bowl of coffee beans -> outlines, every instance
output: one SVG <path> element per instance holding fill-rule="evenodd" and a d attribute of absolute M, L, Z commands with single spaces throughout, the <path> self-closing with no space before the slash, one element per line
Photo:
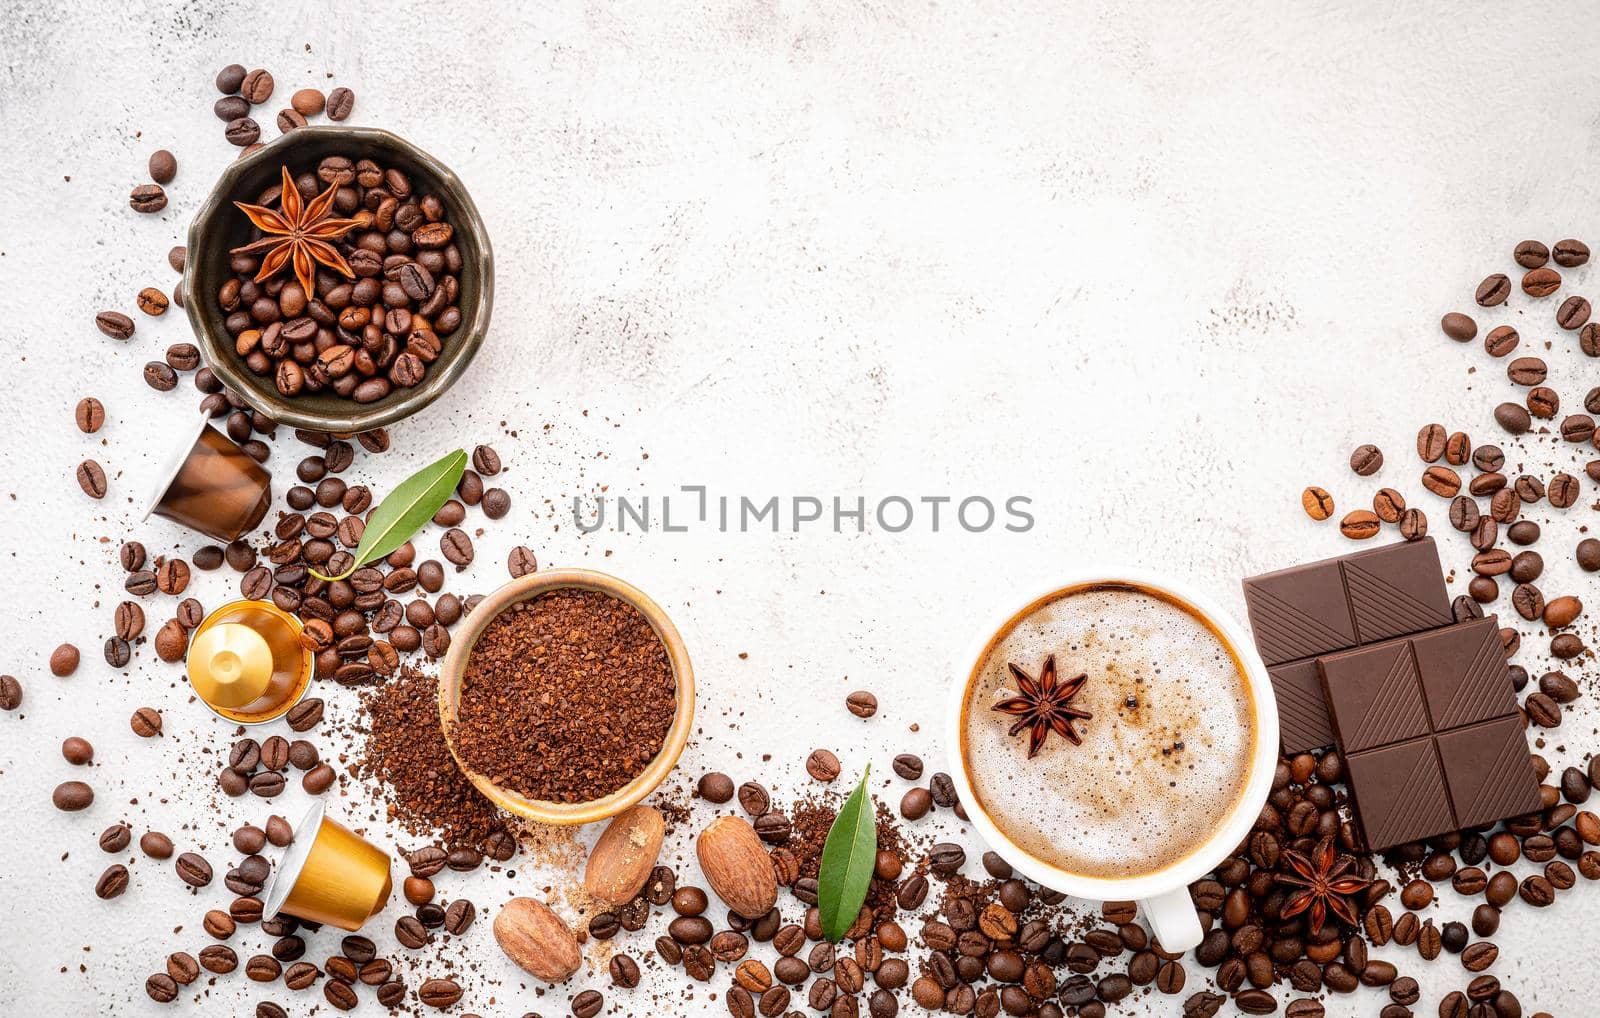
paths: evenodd
<path fill-rule="evenodd" d="M 694 678 L 687 651 L 674 625 L 657 604 L 629 583 L 603 573 L 579 569 L 557 569 L 526 574 L 487 596 L 460 622 L 443 664 L 438 685 L 441 722 L 448 746 L 464 773 L 486 797 L 505 810 L 539 822 L 571 825 L 601 821 L 634 806 L 654 790 L 676 765 L 692 727 L 695 701 Z"/>
<path fill-rule="evenodd" d="M 487 333 L 492 303 L 492 254 L 484 225 L 467 191 L 454 173 L 427 153 L 386 130 L 331 125 L 292 130 L 226 169 L 190 226 L 184 284 L 186 310 L 207 364 L 227 388 L 277 423 L 336 434 L 366 431 L 407 417 L 433 402 L 463 374 Z"/>

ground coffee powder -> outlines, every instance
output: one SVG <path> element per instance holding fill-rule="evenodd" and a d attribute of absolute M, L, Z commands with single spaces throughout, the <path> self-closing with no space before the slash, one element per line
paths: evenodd
<path fill-rule="evenodd" d="M 624 601 L 597 591 L 560 590 L 512 606 L 485 628 L 473 647 L 467 663 L 453 738 L 465 763 L 501 785 L 537 800 L 571 803 L 591 801 L 616 791 L 638 775 L 660 751 L 675 713 L 675 682 L 664 645 L 643 615 Z"/>
<path fill-rule="evenodd" d="M 393 680 L 368 692 L 362 700 L 367 724 L 365 745 L 355 762 L 356 773 L 366 779 L 380 779 L 391 791 L 386 797 L 388 817 L 415 836 L 430 839 L 441 834 L 447 847 L 469 846 L 484 852 L 490 835 L 506 832 L 502 815 L 460 771 L 449 751 L 440 726 L 435 677 L 406 665 Z"/>

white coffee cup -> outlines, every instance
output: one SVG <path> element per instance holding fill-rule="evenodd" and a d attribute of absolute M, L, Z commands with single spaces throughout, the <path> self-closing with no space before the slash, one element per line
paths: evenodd
<path fill-rule="evenodd" d="M 1214 869 L 1247 837 L 1269 795 L 1278 759 L 1279 719 L 1269 677 L 1247 631 L 1212 599 L 1185 583 L 1143 570 L 1117 567 L 1075 570 L 1039 587 L 1028 589 L 981 632 L 972 650 L 961 659 L 947 709 L 946 740 L 950 770 L 963 803 L 978 803 L 966 771 L 962 750 L 964 706 L 974 670 L 987 654 L 994 636 L 1024 609 L 1056 592 L 1089 585 L 1124 583 L 1169 595 L 1203 617 L 1226 640 L 1243 668 L 1254 710 L 1254 750 L 1245 788 L 1225 819 L 1205 842 L 1195 846 L 1176 863 L 1153 873 L 1127 878 L 1088 877 L 1071 873 L 1031 856 L 1001 832 L 980 808 L 968 808 L 969 820 L 991 849 L 1022 874 L 1044 886 L 1069 895 L 1097 901 L 1137 901 L 1163 949 L 1176 952 L 1197 947 L 1204 935 L 1187 887 Z"/>

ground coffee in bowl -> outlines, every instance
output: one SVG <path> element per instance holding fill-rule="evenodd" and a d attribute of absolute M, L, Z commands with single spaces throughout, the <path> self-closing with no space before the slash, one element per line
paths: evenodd
<path fill-rule="evenodd" d="M 526 798 L 557 803 L 584 803 L 609 796 L 638 776 L 661 751 L 675 715 L 675 681 L 667 649 L 646 617 L 627 601 L 598 590 L 558 589 L 512 604 L 485 627 L 467 655 L 452 739 L 464 765 Z"/>

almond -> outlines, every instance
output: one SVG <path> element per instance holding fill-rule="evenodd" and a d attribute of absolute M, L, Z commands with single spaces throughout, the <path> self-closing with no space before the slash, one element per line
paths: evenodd
<path fill-rule="evenodd" d="M 567 979 L 580 967 L 582 956 L 576 938 L 566 923 L 545 904 L 535 899 L 519 897 L 511 899 L 497 914 L 493 923 L 495 937 L 504 953 L 523 970 L 546 982 L 558 983 Z"/>
<path fill-rule="evenodd" d="M 740 816 L 717 817 L 699 836 L 696 845 L 699 862 L 712 889 L 731 910 L 748 919 L 758 918 L 772 909 L 777 899 L 777 882 L 771 861 L 751 825 Z"/>
<path fill-rule="evenodd" d="M 597 841 L 589 856 L 583 884 L 589 894 L 610 905 L 620 907 L 632 899 L 641 891 L 655 864 L 663 841 L 665 825 L 662 814 L 652 807 L 640 805 L 632 808 L 614 818 Z"/>

